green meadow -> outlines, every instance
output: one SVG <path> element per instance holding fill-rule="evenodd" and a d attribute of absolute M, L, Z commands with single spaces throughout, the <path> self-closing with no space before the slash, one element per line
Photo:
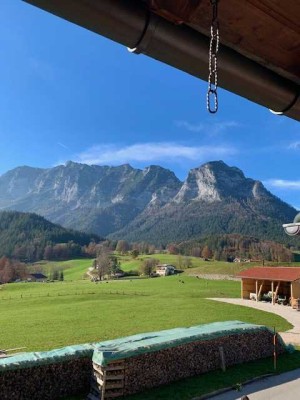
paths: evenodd
<path fill-rule="evenodd" d="M 76 281 L 84 279 L 87 279 L 86 273 L 88 268 L 92 266 L 93 260 L 91 259 L 74 259 L 76 260 L 60 261 L 42 261 L 32 264 L 30 268 L 32 272 L 43 272 L 45 275 L 50 276 L 54 269 L 63 270 L 65 280 L 70 281 Z M 250 267 L 259 265 L 259 263 L 233 263 L 222 261 L 204 261 L 203 259 L 196 257 L 189 257 L 191 264 L 191 268 L 184 269 L 184 273 L 188 275 L 207 274 L 213 274 L 234 275 Z M 129 255 L 124 255 L 116 254 L 120 263 L 121 267 L 125 272 L 134 271 L 138 271 L 144 260 L 148 258 L 156 258 L 160 264 L 171 264 L 179 268 L 179 259 L 178 255 L 165 254 L 140 255 L 138 258 L 134 259 Z M 281 263 L 279 264 L 287 266 L 292 265 L 300 265 L 299 261 L 295 263 Z M 278 264 L 274 262 L 266 262 L 265 265 L 271 265 L 275 266 Z M 182 261 L 185 257 L 181 257 Z"/>
<path fill-rule="evenodd" d="M 217 321 L 238 320 L 271 326 L 282 332 L 292 327 L 283 319 L 272 314 L 251 309 L 207 300 L 208 297 L 238 297 L 240 293 L 240 283 L 235 281 L 215 281 L 199 279 L 183 274 L 171 277 L 132 279 L 94 283 L 87 279 L 82 279 L 85 269 L 90 265 L 91 260 L 73 261 L 74 267 L 65 268 L 66 281 L 62 282 L 42 283 L 14 283 L 0 286 L 0 348 L 26 347 L 27 351 L 45 350 L 73 344 L 100 341 L 138 333 L 184 326 L 189 326 Z"/>
<path fill-rule="evenodd" d="M 223 261 L 213 261 L 215 260 L 206 261 L 198 257 L 188 257 L 191 263 L 191 267 L 184 270 L 186 274 L 190 274 L 194 275 L 199 274 L 215 274 L 234 275 L 244 270 L 254 266 L 258 266 L 262 264 L 262 262 L 240 263 L 235 263 Z M 145 255 L 140 255 L 137 259 L 133 259 L 130 255 L 117 255 L 121 264 L 121 268 L 125 271 L 138 270 L 144 259 L 149 258 L 155 258 L 162 264 L 171 264 L 178 268 L 179 268 L 179 255 L 163 254 L 159 254 Z M 300 262 L 286 263 L 281 262 L 280 265 L 289 266 L 300 266 Z M 275 262 L 265 262 L 265 265 L 274 266 L 279 265 Z M 183 262 L 185 257 L 181 255 L 181 262 Z"/>
<path fill-rule="evenodd" d="M 43 272 L 46 276 L 50 276 L 52 272 L 56 269 L 64 272 L 64 279 L 68 281 L 76 281 L 81 280 L 87 278 L 86 273 L 88 268 L 92 266 L 93 260 L 89 259 L 74 259 L 76 260 L 60 261 L 43 261 L 37 262 L 29 266 L 31 272 Z"/>
<path fill-rule="evenodd" d="M 31 266 L 32 271 L 41 271 L 49 276 L 54 269 L 63 270 L 65 280 L 61 282 L 35 283 L 14 283 L 0 286 L 0 348 L 26 347 L 27 351 L 47 350 L 68 345 L 101 341 L 138 333 L 227 320 L 237 320 L 266 325 L 280 331 L 288 330 L 292 327 L 287 321 L 273 314 L 214 301 L 206 299 L 212 297 L 240 297 L 240 285 L 239 281 L 197 279 L 196 274 L 235 274 L 251 265 L 211 261 L 206 262 L 198 258 L 192 258 L 192 268 L 188 268 L 183 274 L 169 277 L 110 280 L 99 283 L 91 282 L 86 273 L 94 260 L 82 259 L 59 262 L 39 262 Z M 272 372 L 272 359 L 267 359 L 244 365 L 242 370 L 239 366 L 231 368 L 225 373 L 217 371 L 197 377 L 191 378 L 133 396 L 128 397 L 128 400 L 164 400 L 175 399 L 186 400 L 225 386 L 230 386 L 261 374 Z M 120 256 L 121 268 L 126 271 L 137 270 L 146 257 L 155 257 L 162 263 L 170 263 L 176 265 L 178 257 L 173 255 L 157 254 L 133 259 L 129 256 Z M 296 368 L 300 361 L 300 356 L 298 351 L 292 355 L 285 355 L 279 359 L 279 369 L 286 370 Z M 65 400 L 83 400 L 84 395 Z"/>
<path fill-rule="evenodd" d="M 215 273 L 230 274 L 234 274 L 239 272 L 244 269 L 249 268 L 249 263 L 231 263 L 219 261 L 205 261 L 198 257 L 188 257 L 191 263 L 191 267 L 184 270 L 187 273 L 199 273 L 208 274 Z M 179 256 L 170 254 L 154 254 L 152 255 L 142 255 L 135 259 L 130 256 L 119 256 L 121 267 L 124 271 L 134 270 L 138 270 L 141 264 L 145 259 L 149 258 L 153 258 L 158 260 L 162 264 L 171 264 L 179 268 Z M 184 256 L 181 256 L 181 260 L 184 261 Z"/>

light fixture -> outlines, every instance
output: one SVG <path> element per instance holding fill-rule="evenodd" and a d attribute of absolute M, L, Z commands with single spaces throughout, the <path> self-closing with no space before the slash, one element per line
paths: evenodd
<path fill-rule="evenodd" d="M 294 222 L 292 223 L 287 224 L 283 224 L 283 227 L 285 231 L 285 233 L 289 235 L 289 236 L 293 236 L 300 235 L 300 213 L 298 213 L 294 219 Z"/>

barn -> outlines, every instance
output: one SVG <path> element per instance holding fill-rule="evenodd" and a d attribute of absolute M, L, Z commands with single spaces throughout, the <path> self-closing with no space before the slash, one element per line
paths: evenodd
<path fill-rule="evenodd" d="M 300 267 L 254 267 L 241 272 L 237 276 L 241 278 L 241 299 L 251 299 L 257 301 L 269 301 L 273 304 L 278 303 L 289 304 L 296 308 L 299 302 L 298 301 L 300 297 Z"/>

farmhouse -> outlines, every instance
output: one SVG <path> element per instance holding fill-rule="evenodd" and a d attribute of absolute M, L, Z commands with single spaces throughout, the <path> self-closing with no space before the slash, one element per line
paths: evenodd
<path fill-rule="evenodd" d="M 47 276 L 43 275 L 45 274 L 39 273 L 33 273 L 29 275 L 28 280 L 28 281 L 35 282 L 45 282 L 43 281 L 47 280 Z"/>
<path fill-rule="evenodd" d="M 237 276 L 241 277 L 241 295 L 242 299 L 252 299 L 258 301 L 269 301 L 273 304 L 278 303 L 289 304 L 295 307 L 299 304 L 298 300 L 300 297 L 300 268 L 296 267 L 254 267 L 241 272 Z"/>
<path fill-rule="evenodd" d="M 172 265 L 168 264 L 165 264 L 161 265 L 157 265 L 156 270 L 156 274 L 157 274 L 161 276 L 165 276 L 172 275 L 175 273 L 175 267 Z"/>

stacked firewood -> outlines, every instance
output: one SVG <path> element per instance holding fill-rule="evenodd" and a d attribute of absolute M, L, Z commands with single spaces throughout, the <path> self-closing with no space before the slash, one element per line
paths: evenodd
<path fill-rule="evenodd" d="M 145 389 L 169 383 L 184 378 L 201 374 L 212 370 L 221 369 L 222 365 L 221 348 L 223 355 L 223 360 L 226 366 L 242 363 L 270 356 L 273 354 L 273 338 L 271 332 L 267 331 L 261 331 L 254 333 L 247 333 L 227 336 L 216 339 L 195 342 L 151 353 L 148 353 L 127 359 L 125 365 L 125 377 L 124 394 L 131 394 L 139 392 Z M 284 352 L 284 346 L 279 342 L 277 345 L 277 350 L 279 354 Z"/>
<path fill-rule="evenodd" d="M 0 400 L 52 400 L 87 392 L 91 388 L 89 399 L 94 400 L 110 398 L 135 393 L 184 378 L 201 374 L 209 371 L 266 357 L 272 356 L 274 350 L 272 333 L 267 330 L 256 330 L 256 331 L 233 334 L 212 339 L 206 338 L 197 341 L 155 351 L 151 348 L 142 354 L 120 360 L 110 361 L 105 367 L 92 362 L 91 357 L 78 358 L 72 360 L 24 368 L 18 368 L 14 364 L 13 369 L 0 371 Z M 285 351 L 284 345 L 281 341 L 277 341 L 277 355 Z"/>
<path fill-rule="evenodd" d="M 89 389 L 92 367 L 92 359 L 82 358 L 60 363 L 56 363 L 34 367 L 4 371 L 0 372 L 0 399 L 3 400 L 52 400 L 61 398 L 67 396 L 83 393 L 87 393 Z"/>

